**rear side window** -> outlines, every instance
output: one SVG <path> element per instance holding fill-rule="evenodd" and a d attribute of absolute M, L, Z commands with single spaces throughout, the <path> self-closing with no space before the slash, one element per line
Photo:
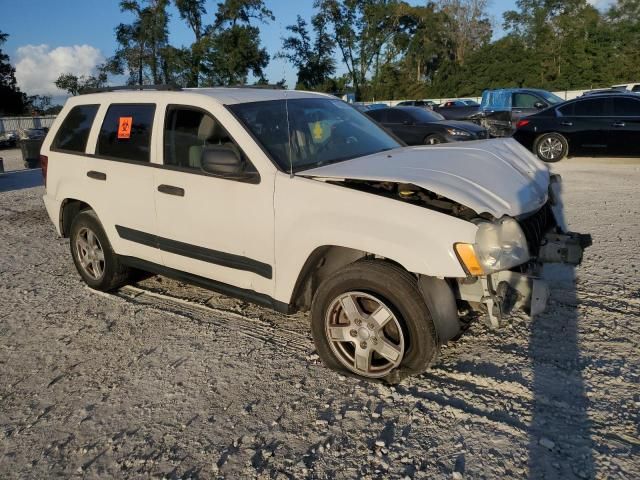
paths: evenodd
<path fill-rule="evenodd" d="M 85 152 L 89 134 L 98 109 L 100 105 L 80 105 L 72 108 L 63 121 L 53 141 L 53 149 L 76 152 Z"/>
<path fill-rule="evenodd" d="M 538 98 L 530 94 L 524 93 L 515 93 L 513 97 L 513 108 L 535 108 L 536 103 L 541 102 Z"/>
<path fill-rule="evenodd" d="M 614 116 L 636 116 L 640 117 L 640 100 L 636 100 L 631 98 L 613 98 L 614 106 Z"/>
<path fill-rule="evenodd" d="M 96 151 L 96 155 L 118 159 L 148 162 L 150 161 L 150 151 L 151 135 L 155 109 L 155 104 L 114 104 L 109 107 L 100 131 Z"/>

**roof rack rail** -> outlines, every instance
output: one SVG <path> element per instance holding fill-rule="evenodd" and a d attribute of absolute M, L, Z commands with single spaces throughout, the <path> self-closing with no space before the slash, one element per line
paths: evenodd
<path fill-rule="evenodd" d="M 273 89 L 275 90 L 286 89 L 283 85 L 277 84 L 257 84 L 251 85 L 243 84 L 240 84 L 236 85 L 231 85 L 226 88 L 236 88 L 259 89 Z M 219 86 L 224 88 L 224 86 Z"/>
<path fill-rule="evenodd" d="M 159 84 L 155 85 L 136 85 L 114 86 L 98 88 L 92 88 L 83 90 L 80 94 L 87 94 L 109 92 L 125 90 L 147 90 L 170 91 L 181 91 L 182 87 L 176 85 L 168 84 Z"/>

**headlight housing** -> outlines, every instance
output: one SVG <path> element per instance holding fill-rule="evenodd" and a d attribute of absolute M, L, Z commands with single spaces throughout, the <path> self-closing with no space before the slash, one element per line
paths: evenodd
<path fill-rule="evenodd" d="M 471 134 L 470 133 L 466 131 L 453 128 L 449 129 L 447 129 L 448 134 L 454 136 L 471 136 Z"/>
<path fill-rule="evenodd" d="M 505 217 L 495 222 L 481 222 L 478 226 L 474 245 L 460 243 L 454 246 L 462 263 L 469 274 L 474 275 L 490 274 L 497 271 L 509 269 L 527 262 L 530 257 L 526 238 L 517 221 L 510 217 Z"/>

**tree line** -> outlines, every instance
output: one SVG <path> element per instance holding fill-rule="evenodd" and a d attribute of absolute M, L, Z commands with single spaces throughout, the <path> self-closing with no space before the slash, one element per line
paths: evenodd
<path fill-rule="evenodd" d="M 400 0 L 314 0 L 313 15 L 308 19 L 298 16 L 295 23 L 286 27 L 286 33 L 275 56 L 289 62 L 298 73 L 295 88 L 336 93 L 353 92 L 358 100 L 441 97 L 446 96 L 477 96 L 486 88 L 517 86 L 537 87 L 552 90 L 607 86 L 619 81 L 640 80 L 640 0 L 617 0 L 605 11 L 597 10 L 585 0 L 517 0 L 515 9 L 502 15 L 502 36 L 493 35 L 497 24 L 489 17 L 488 0 L 451 0 L 429 1 L 417 6 Z M 55 84 L 74 95 L 84 90 L 106 85 L 110 75 L 125 75 L 129 84 L 172 84 L 189 87 L 245 84 L 252 77 L 257 84 L 269 82 L 264 72 L 271 58 L 260 41 L 260 27 L 276 19 L 264 0 L 222 0 L 210 11 L 206 0 L 121 0 L 120 11 L 133 15 L 133 21 L 115 26 L 116 52 L 91 76 L 60 75 Z M 18 109 L 35 103 L 46 104 L 46 97 L 25 97 L 17 88 L 8 59 L 0 49 L 0 110 Z M 177 47 L 169 43 L 169 7 L 172 3 L 192 34 L 190 45 Z M 7 36 L 0 32 L 0 46 Z"/>

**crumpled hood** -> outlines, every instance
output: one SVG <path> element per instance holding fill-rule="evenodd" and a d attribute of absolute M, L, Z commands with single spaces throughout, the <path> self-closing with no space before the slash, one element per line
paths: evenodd
<path fill-rule="evenodd" d="M 538 210 L 547 200 L 549 180 L 548 167 L 512 138 L 486 140 L 443 144 L 431 146 L 405 147 L 324 166 L 300 172 L 301 176 L 319 178 L 382 181 L 413 184 L 466 206 L 479 214 L 486 212 L 497 218 L 507 215 L 515 217 Z"/>

